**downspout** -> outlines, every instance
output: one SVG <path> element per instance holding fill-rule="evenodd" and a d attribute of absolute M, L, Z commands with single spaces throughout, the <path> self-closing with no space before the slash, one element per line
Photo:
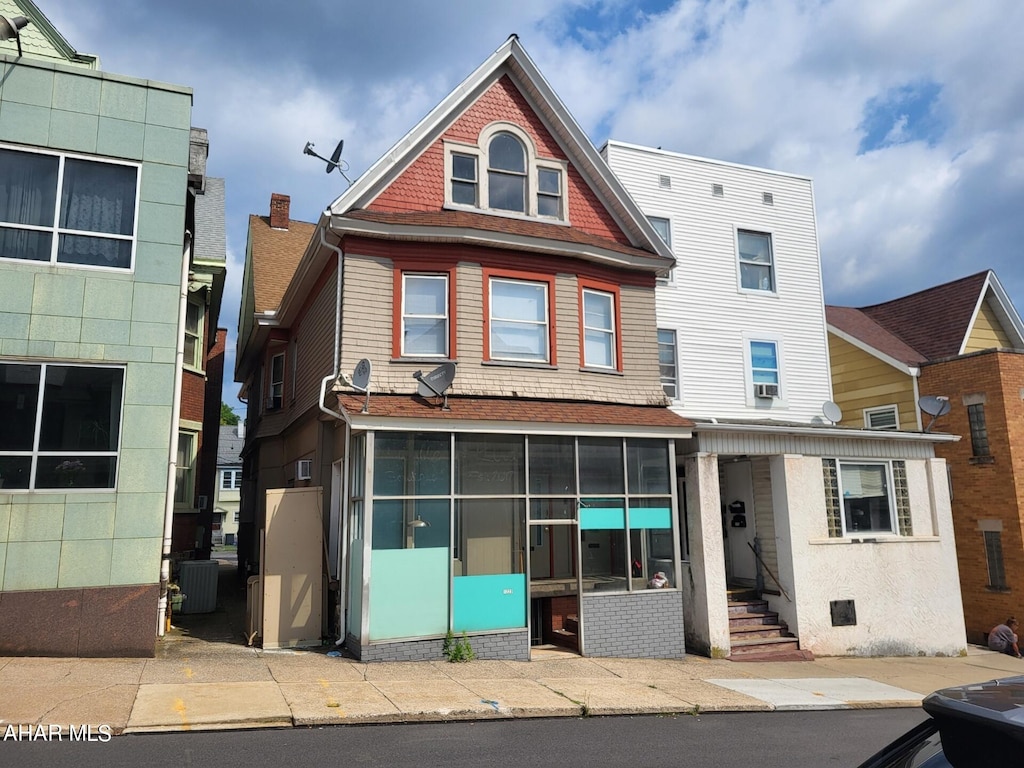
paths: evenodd
<path fill-rule="evenodd" d="M 182 270 L 179 299 L 178 334 L 176 343 L 172 417 L 171 422 L 164 520 L 164 529 L 160 573 L 160 596 L 158 604 L 158 636 L 164 636 L 167 611 L 168 593 L 167 589 L 170 579 L 170 556 L 172 544 L 174 497 L 177 473 L 177 449 L 182 389 L 185 337 L 184 332 L 188 299 L 188 282 L 192 253 L 192 234 L 186 229 L 182 261 Z"/>
<path fill-rule="evenodd" d="M 325 237 L 326 226 L 319 229 L 320 245 L 335 252 L 337 259 L 336 284 L 336 313 L 334 355 L 331 375 L 322 379 L 319 403 L 321 411 L 343 422 L 345 431 L 344 439 L 345 453 L 343 465 L 341 487 L 338 492 L 342 495 L 337 507 L 340 520 L 333 518 L 329 521 L 329 532 L 332 537 L 335 531 L 339 531 L 335 552 L 334 562 L 327 564 L 334 569 L 334 576 L 338 582 L 338 592 L 340 620 L 337 628 L 338 646 L 344 642 L 346 621 L 345 614 L 347 607 L 347 582 L 344 564 L 344 549 L 347 538 L 347 505 L 349 474 L 349 459 L 351 440 L 350 422 L 345 414 L 328 409 L 326 405 L 327 383 L 331 381 L 338 382 L 341 376 L 340 365 L 340 354 L 342 330 L 342 303 L 344 255 L 340 247 L 330 244 Z M 330 217 L 330 211 L 325 211 L 326 216 Z"/>

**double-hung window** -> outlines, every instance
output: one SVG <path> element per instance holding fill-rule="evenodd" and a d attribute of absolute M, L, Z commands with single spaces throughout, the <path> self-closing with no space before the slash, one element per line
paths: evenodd
<path fill-rule="evenodd" d="M 678 399 L 678 379 L 676 341 L 676 331 L 669 329 L 658 329 L 657 333 L 660 377 L 661 383 L 666 396 L 673 400 Z"/>
<path fill-rule="evenodd" d="M 756 397 L 780 397 L 780 366 L 778 345 L 775 341 L 761 340 L 750 340 L 749 345 L 749 358 L 751 379 Z"/>
<path fill-rule="evenodd" d="M 196 462 L 198 442 L 198 434 L 191 431 L 179 431 L 176 458 L 176 475 L 174 503 L 179 506 L 192 507 L 195 491 Z"/>
<path fill-rule="evenodd" d="M 743 289 L 770 292 L 775 292 L 774 266 L 771 234 L 739 230 L 737 234 L 739 258 L 740 284 Z"/>
<path fill-rule="evenodd" d="M 542 363 L 552 362 L 550 352 L 549 301 L 550 283 L 492 276 L 489 281 L 489 359 Z"/>
<path fill-rule="evenodd" d="M 441 274 L 407 274 L 403 274 L 402 303 L 401 356 L 406 357 L 448 357 L 449 323 L 448 276 Z"/>
<path fill-rule="evenodd" d="M 583 366 L 589 368 L 618 369 L 618 354 L 616 294 L 612 292 L 583 287 L 581 291 L 583 350 Z"/>
<path fill-rule="evenodd" d="M 228 469 L 221 471 L 221 489 L 229 491 L 232 490 L 237 490 L 241 489 L 242 469 Z"/>
<path fill-rule="evenodd" d="M 285 353 L 274 354 L 271 359 L 270 372 L 270 377 L 267 408 L 270 410 L 280 409 L 283 404 L 285 361 Z"/>
<path fill-rule="evenodd" d="M 203 324 L 204 306 L 202 302 L 197 299 L 190 297 L 187 303 L 186 314 L 184 346 L 184 354 L 183 361 L 186 366 L 199 370 L 203 369 Z"/>
<path fill-rule="evenodd" d="M 460 204 L 474 206 L 478 205 L 477 156 L 460 153 L 452 153 L 451 160 L 452 165 L 451 178 L 451 196 L 452 202 Z"/>
<path fill-rule="evenodd" d="M 0 430 L 0 487 L 4 490 L 75 489 L 116 488 L 124 381 L 124 367 L 88 366 L 58 364 L 1 363 L 0 368 L 0 411 L 3 415 L 3 426 Z"/>
<path fill-rule="evenodd" d="M 831 537 L 887 534 L 912 535 L 912 528 L 905 462 L 897 461 L 838 460 L 822 459 L 829 532 Z"/>
<path fill-rule="evenodd" d="M 133 263 L 139 169 L 137 165 L 109 162 L 69 156 L 0 148 L 0 257 L 41 262 L 130 269 Z"/>
<path fill-rule="evenodd" d="M 510 133 L 502 132 L 497 134 L 490 140 L 488 148 L 488 171 L 489 207 L 493 209 L 526 213 L 527 166 L 525 149 L 521 141 Z"/>

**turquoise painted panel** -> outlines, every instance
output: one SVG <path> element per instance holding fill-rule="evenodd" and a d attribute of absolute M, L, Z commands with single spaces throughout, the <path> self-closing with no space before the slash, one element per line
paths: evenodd
<path fill-rule="evenodd" d="M 527 591 L 525 574 L 492 574 L 486 575 L 455 577 L 453 581 L 453 631 L 458 632 L 522 628 L 526 626 Z"/>
<path fill-rule="evenodd" d="M 5 543 L 0 543 L 0 591 L 4 590 L 4 572 L 5 568 L 7 544 Z"/>
<path fill-rule="evenodd" d="M 369 638 L 371 642 L 380 640 L 444 635 L 448 627 L 448 598 L 451 561 L 449 548 L 373 550 L 371 559 L 369 606 Z"/>
<path fill-rule="evenodd" d="M 192 101 L 189 94 L 155 89 L 150 89 L 147 94 L 146 122 L 151 125 L 157 125 L 188 130 L 190 128 Z"/>
<path fill-rule="evenodd" d="M 58 576 L 58 588 L 88 587 L 95 586 L 107 586 L 110 581 L 112 542 L 108 540 L 81 540 L 77 541 L 63 541 Z"/>
<path fill-rule="evenodd" d="M 29 329 L 29 341 L 62 342 L 80 342 L 82 323 L 79 318 L 69 317 L 59 317 L 47 315 L 34 314 L 31 319 Z"/>
<path fill-rule="evenodd" d="M 347 633 L 352 635 L 361 640 L 363 577 L 363 539 L 355 539 L 352 543 L 350 553 L 348 582 L 349 594 L 349 604 Z"/>
<path fill-rule="evenodd" d="M 175 129 L 152 125 L 147 125 L 145 131 L 143 159 L 146 161 L 163 163 L 175 165 L 186 165 L 188 161 L 189 139 L 189 129 Z"/>
<path fill-rule="evenodd" d="M 37 314 L 70 317 L 81 317 L 85 300 L 86 278 L 83 276 L 64 274 L 37 273 L 32 287 L 32 313 Z"/>
<path fill-rule="evenodd" d="M 142 200 L 139 207 L 138 238 L 140 242 L 160 243 L 177 246 L 180 258 L 183 239 L 183 233 L 185 221 L 185 205 L 175 205 L 163 203 L 158 203 Z"/>
<path fill-rule="evenodd" d="M 4 575 L 4 590 L 53 589 L 57 587 L 61 545 L 59 541 L 48 541 L 12 542 L 7 544 L 7 551 Z"/>
<path fill-rule="evenodd" d="M 86 278 L 83 317 L 99 319 L 125 320 L 130 319 L 133 296 L 133 286 L 131 280 L 117 279 L 111 276 Z"/>
<path fill-rule="evenodd" d="M 0 312 L 0 337 L 7 339 L 11 337 L 26 339 L 28 335 L 30 316 L 29 314 L 12 313 Z"/>
<path fill-rule="evenodd" d="M 177 286 L 180 281 L 182 265 L 182 246 L 180 238 L 177 244 L 165 244 L 142 242 L 136 244 L 135 276 L 137 281 L 141 283 L 152 283 L 169 284 Z"/>
<path fill-rule="evenodd" d="M 638 529 L 671 529 L 671 513 L 669 508 L 651 508 L 635 508 L 630 510 L 630 528 L 635 530 Z"/>
<path fill-rule="evenodd" d="M 130 338 L 130 325 L 122 320 L 112 319 L 102 319 L 84 318 L 82 321 L 81 342 L 89 344 L 118 345 L 128 345 Z"/>
<path fill-rule="evenodd" d="M 623 508 L 584 508 L 579 509 L 580 517 L 580 530 L 593 530 L 606 529 L 621 530 L 625 529 L 625 512 Z"/>
<path fill-rule="evenodd" d="M 159 577 L 162 546 L 162 539 L 158 537 L 150 539 L 114 539 L 112 547 L 110 578 L 110 585 L 134 584 L 149 584 L 159 582 Z"/>

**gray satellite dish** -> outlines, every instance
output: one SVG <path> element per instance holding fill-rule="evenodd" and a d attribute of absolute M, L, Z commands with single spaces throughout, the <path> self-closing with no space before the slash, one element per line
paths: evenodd
<path fill-rule="evenodd" d="M 370 361 L 364 357 L 356 364 L 352 378 L 352 387 L 357 390 L 365 393 L 366 397 L 364 402 L 363 413 L 368 413 L 370 392 L 369 391 L 369 384 L 372 368 Z"/>
<path fill-rule="evenodd" d="M 339 172 L 351 185 L 351 181 L 346 175 L 340 158 L 343 150 L 344 140 L 340 140 L 334 151 L 329 159 L 323 157 L 314 151 L 314 144 L 311 142 L 307 142 L 304 149 L 304 154 L 318 158 L 326 163 L 326 173 L 330 173 L 337 168 Z"/>
<path fill-rule="evenodd" d="M 950 412 L 951 405 L 948 397 L 942 396 L 924 396 L 918 399 L 918 406 L 921 411 L 933 417 L 924 430 L 924 432 L 929 432 L 931 427 L 938 418 Z"/>
<path fill-rule="evenodd" d="M 416 371 L 413 375 L 419 382 L 418 395 L 425 398 L 434 397 L 444 397 L 442 410 L 450 410 L 448 405 L 446 392 L 451 386 L 454 380 L 456 372 L 455 363 L 447 362 L 442 364 L 424 376 L 421 371 Z"/>
<path fill-rule="evenodd" d="M 839 422 L 842 418 L 842 412 L 839 406 L 833 401 L 829 400 L 824 403 L 822 407 L 822 412 L 825 418 L 834 424 Z"/>

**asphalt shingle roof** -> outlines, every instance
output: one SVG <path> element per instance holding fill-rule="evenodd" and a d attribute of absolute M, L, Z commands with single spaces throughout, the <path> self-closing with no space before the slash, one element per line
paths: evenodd
<path fill-rule="evenodd" d="M 287 288 L 315 230 L 315 224 L 291 220 L 287 230 L 270 228 L 269 216 L 250 215 L 249 224 L 255 307 L 257 313 L 278 309 Z"/>

